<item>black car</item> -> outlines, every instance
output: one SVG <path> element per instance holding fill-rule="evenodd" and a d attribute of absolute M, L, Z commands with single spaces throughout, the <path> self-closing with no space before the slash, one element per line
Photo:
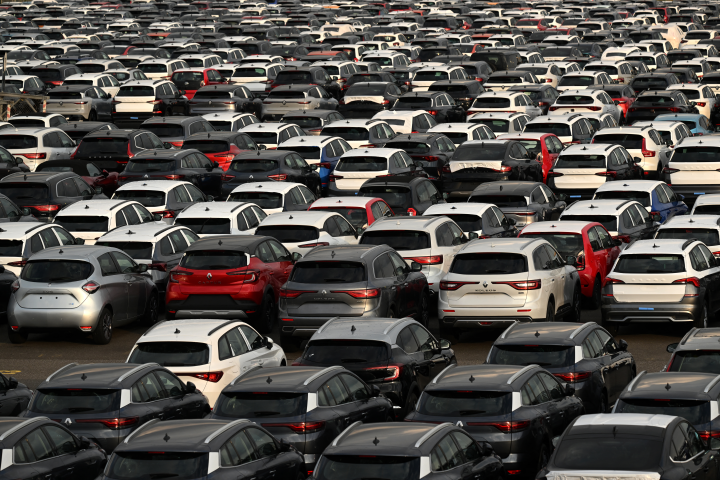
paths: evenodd
<path fill-rule="evenodd" d="M 679 61 L 691 60 L 704 58 L 703 52 L 699 50 L 689 49 L 678 49 L 676 50 L 670 50 L 667 54 L 669 64 L 672 65 Z"/>
<path fill-rule="evenodd" d="M 118 187 L 118 173 L 99 169 L 91 160 L 75 159 L 69 159 L 67 160 L 48 160 L 40 164 L 36 167 L 35 172 L 73 172 L 81 176 L 85 182 L 93 188 L 100 187 L 105 195 L 111 196 Z"/>
<path fill-rule="evenodd" d="M 246 86 L 238 85 L 207 85 L 199 88 L 189 103 L 191 115 L 196 112 L 207 113 L 214 113 L 218 112 L 223 113 L 231 112 L 250 113 L 260 118 L 262 110 L 262 104 L 260 98 L 254 98 L 253 94 Z"/>
<path fill-rule="evenodd" d="M 391 175 L 386 177 L 371 179 L 364 182 L 359 190 L 359 196 L 376 197 L 383 199 L 392 209 L 396 216 L 402 216 L 406 215 L 413 216 L 422 215 L 430 206 L 440 203 L 445 203 L 444 196 L 437 189 L 432 181 L 424 177 L 405 175 Z"/>
<path fill-rule="evenodd" d="M 493 71 L 489 64 L 483 61 L 474 61 L 462 60 L 460 61 L 452 61 L 448 63 L 448 66 L 461 66 L 470 77 L 480 82 L 486 81 L 492 73 Z"/>
<path fill-rule="evenodd" d="M 672 73 L 661 73 L 651 72 L 649 73 L 642 73 L 633 78 L 629 85 L 635 91 L 636 95 L 648 90 L 666 90 L 670 85 L 681 84 L 676 75 Z"/>
<path fill-rule="evenodd" d="M 602 57 L 603 50 L 599 44 L 595 42 L 582 42 L 577 44 L 573 44 L 573 47 L 578 49 L 584 57 L 598 58 Z M 576 55 L 566 55 L 569 56 L 578 56 Z M 546 53 L 542 52 L 543 56 Z"/>
<path fill-rule="evenodd" d="M 404 85 L 408 87 L 408 91 L 412 91 L 412 80 L 418 67 L 411 67 L 409 68 L 396 68 L 384 70 L 386 72 L 390 73 L 395 79 L 395 81 L 399 86 Z"/>
<path fill-rule="evenodd" d="M 52 221 L 59 210 L 68 205 L 80 200 L 103 199 L 107 198 L 102 192 L 102 188 L 89 186 L 78 174 L 71 172 L 35 172 L 31 173 L 13 173 L 0 180 L 0 194 L 7 196 L 19 207 L 29 209 L 33 216 L 42 221 Z"/>
<path fill-rule="evenodd" d="M 674 73 L 680 83 L 690 83 L 688 84 L 696 83 L 700 83 L 700 79 L 698 77 L 696 73 L 692 68 L 688 67 L 669 67 L 665 68 L 661 68 L 654 70 L 654 73 Z"/>
<path fill-rule="evenodd" d="M 275 88 L 282 85 L 309 85 L 311 84 L 320 86 L 333 96 L 333 98 L 339 99 L 341 95 L 341 86 L 329 76 L 326 70 L 321 67 L 303 67 L 301 68 L 287 68 L 279 72 L 271 84 L 271 88 Z"/>
<path fill-rule="evenodd" d="M 224 172 L 219 166 L 218 161 L 212 161 L 197 149 L 184 149 L 180 151 L 169 149 L 171 150 L 155 150 L 140 154 L 130 159 L 125 169 L 119 174 L 118 181 L 120 186 L 136 181 L 145 180 L 182 180 L 191 182 L 206 195 L 218 197 L 222 194 L 223 176 Z"/>
<path fill-rule="evenodd" d="M 92 131 L 84 136 L 72 156 L 73 159 L 91 160 L 98 168 L 112 172 L 121 172 L 126 166 L 129 159 L 149 149 L 164 149 L 171 144 L 165 145 L 158 136 L 146 130 L 134 129 L 113 129 Z M 90 122 L 83 122 L 82 125 Z"/>
<path fill-rule="evenodd" d="M 513 219 L 518 227 L 523 227 L 533 222 L 557 220 L 566 207 L 566 202 L 558 199 L 552 191 L 541 182 L 525 181 L 507 181 L 505 182 L 487 182 L 481 184 L 473 190 L 467 202 L 474 203 L 495 204 L 509 219 Z"/>
<path fill-rule="evenodd" d="M 699 113 L 697 108 L 692 101 L 691 103 L 681 91 L 675 90 L 643 90 L 637 97 L 634 103 L 628 110 L 627 119 L 628 124 L 643 120 L 653 121 L 658 115 L 672 113 Z M 665 74 L 670 76 L 676 80 L 676 77 L 672 74 Z M 631 86 L 635 85 L 633 80 Z M 634 87 L 637 93 L 638 89 Z"/>
<path fill-rule="evenodd" d="M 70 432 L 66 426 L 43 417 L 30 419 L 24 418 L 0 417 L 0 448 L 4 452 L 9 452 L 8 463 L 3 462 L 2 476 L 6 478 L 36 479 L 43 478 L 71 478 L 79 480 L 92 480 L 102 473 L 107 461 L 107 455 L 100 447 L 83 436 L 79 437 Z"/>
<path fill-rule="evenodd" d="M 356 83 L 375 82 L 388 82 L 395 83 L 402 91 L 404 93 L 408 91 L 408 87 L 403 80 L 399 80 L 391 73 L 385 70 L 381 70 L 383 71 L 356 73 L 350 76 L 343 86 L 343 90 L 347 90 L 351 86 Z"/>
<path fill-rule="evenodd" d="M 349 87 L 345 93 L 345 97 L 339 100 L 338 110 L 345 118 L 352 119 L 369 119 L 379 112 L 391 109 L 402 96 L 404 92 L 393 82 L 378 82 L 356 83 Z"/>
<path fill-rule="evenodd" d="M 84 121 L 82 122 L 65 123 L 58 126 L 63 131 L 78 144 L 88 134 L 92 132 L 114 130 L 118 128 L 118 127 L 111 123 L 107 122 L 92 122 Z"/>
<path fill-rule="evenodd" d="M 79 365 L 72 363 L 63 367 L 41 382 L 25 414 L 26 418 L 47 418 L 59 422 L 77 436 L 84 435 L 106 451 L 111 452 L 135 431 L 146 423 L 155 419 L 169 420 L 194 418 L 199 419 L 211 411 L 206 399 L 191 382 L 183 383 L 171 372 L 155 363 L 139 364 L 118 364 L 108 363 Z"/>
<path fill-rule="evenodd" d="M 522 58 L 518 52 L 513 50 L 493 49 L 481 49 L 470 56 L 470 61 L 482 61 L 488 64 L 494 71 L 507 70 L 515 70 L 516 67 L 522 63 L 524 63 Z"/>
<path fill-rule="evenodd" d="M 19 382 L 13 377 L 6 377 L 0 372 L 0 392 L 2 395 L 0 398 L 0 417 L 10 417 L 20 415 L 27 407 L 33 392 L 25 385 Z M 7 291 L 8 283 L 16 280 L 15 276 L 9 272 L 0 272 L 0 283 Z M 10 276 L 15 278 L 10 280 L 2 277 L 9 277 Z"/>
<path fill-rule="evenodd" d="M 510 87 L 508 91 L 517 91 L 525 93 L 532 101 L 534 103 L 542 109 L 543 115 L 547 115 L 550 107 L 555 101 L 559 95 L 559 93 L 552 85 L 546 84 L 540 84 L 538 85 L 518 85 Z"/>
<path fill-rule="evenodd" d="M 554 44 L 546 44 L 547 46 L 541 49 L 541 55 L 549 57 L 577 57 L 584 56 L 582 51 L 577 47 L 578 44 L 571 44 L 562 46 L 558 46 Z M 597 51 L 601 49 L 594 44 L 590 44 L 597 47 Z M 600 57 L 601 53 L 595 56 Z"/>
<path fill-rule="evenodd" d="M 280 121 L 282 123 L 289 123 L 294 124 L 301 128 L 306 135 L 319 135 L 323 127 L 331 123 L 345 119 L 342 113 L 334 110 L 326 110 L 318 109 L 316 110 L 297 110 L 288 112 L 284 114 Z"/>
<path fill-rule="evenodd" d="M 144 121 L 140 128 L 155 134 L 164 143 L 168 143 L 178 148 L 182 147 L 185 139 L 194 134 L 206 132 L 214 132 L 215 128 L 204 118 L 200 116 L 195 116 L 191 117 L 181 116 L 166 117 L 152 117 Z"/>
<path fill-rule="evenodd" d="M 439 185 L 443 167 L 448 163 L 455 150 L 455 145 L 445 134 L 439 133 L 416 133 L 406 135 L 402 134 L 398 135 L 383 146 L 385 148 L 391 148 L 404 150 L 417 164 L 421 165 L 431 180 L 436 180 L 436 186 Z"/>
<path fill-rule="evenodd" d="M 460 427 L 476 441 L 488 441 L 502 461 L 506 473 L 516 478 L 532 479 L 546 463 L 553 449 L 553 439 L 561 435 L 567 426 L 584 412 L 582 401 L 574 395 L 574 388 L 570 385 L 564 385 L 546 370 L 534 364 L 528 366 L 492 365 L 452 366 L 437 375 L 424 391 L 417 404 L 417 409 L 406 416 L 405 420 L 410 422 L 455 424 Z"/>
<path fill-rule="evenodd" d="M 617 341 L 604 329 L 592 321 L 582 325 L 556 322 L 543 324 L 543 328 L 539 330 L 536 324 L 514 324 L 507 328 L 494 342 L 486 363 L 501 365 L 520 365 L 533 364 L 540 365 L 564 383 L 572 384 L 575 389 L 575 395 L 583 401 L 586 412 L 606 413 L 609 407 L 615 403 L 636 375 L 636 364 L 632 354 L 627 351 L 628 344 L 623 340 Z"/>
<path fill-rule="evenodd" d="M 466 111 L 478 96 L 486 91 L 480 81 L 476 80 L 445 80 L 435 82 L 427 88 L 429 92 L 444 92 L 451 96 L 455 103 L 460 106 Z"/>
<path fill-rule="evenodd" d="M 241 478 L 272 478 L 293 480 L 305 477 L 302 454 L 288 443 L 280 442 L 264 428 L 246 420 L 230 422 L 212 419 L 193 420 L 155 421 L 143 428 L 116 449 L 109 461 L 104 475 L 99 476 L 98 480 L 124 479 L 129 480 L 176 477 L 191 480 L 233 480 Z"/>
<path fill-rule="evenodd" d="M 461 52 L 456 48 L 452 46 L 447 46 L 445 47 L 433 47 L 423 48 L 420 52 L 417 61 L 420 62 L 433 62 L 436 57 L 443 56 L 454 55 L 458 55 L 462 56 Z"/>
<path fill-rule="evenodd" d="M 284 60 L 290 61 L 294 61 L 298 58 L 309 54 L 308 50 L 305 46 L 297 45 L 283 45 L 281 46 L 275 46 L 270 49 L 267 54 L 270 55 L 275 55 L 283 57 Z"/>
<path fill-rule="evenodd" d="M 680 341 L 668 345 L 666 351 L 672 355 L 668 362 L 661 371 L 674 372 L 695 372 L 710 373 L 716 376 L 720 373 L 720 364 L 718 361 L 720 354 L 716 349 L 717 344 L 720 337 L 720 328 L 694 328 L 688 331 Z"/>
<path fill-rule="evenodd" d="M 580 417 L 572 422 L 559 439 L 554 453 L 546 465 L 537 473 L 537 478 L 565 478 L 583 476 L 590 472 L 596 477 L 618 476 L 618 472 L 631 472 L 627 476 L 665 480 L 713 479 L 718 477 L 717 450 L 708 449 L 697 430 L 685 418 L 666 415 L 638 414 L 634 415 L 620 414 L 594 414 Z"/>
<path fill-rule="evenodd" d="M 531 155 L 520 141 L 508 140 L 475 140 L 466 142 L 459 146 L 453 155 L 449 163 L 443 167 L 442 180 L 442 191 L 448 193 L 449 197 L 457 201 L 465 201 L 479 184 L 496 181 L 533 179 L 540 182 L 543 177 L 541 164 L 531 160 Z"/>
<path fill-rule="evenodd" d="M 427 91 L 425 92 L 418 92 L 406 93 L 397 100 L 390 110 L 395 111 L 409 111 L 424 110 L 433 116 L 438 123 L 464 122 L 466 118 L 465 110 L 461 105 L 457 105 L 452 97 L 446 93 Z"/>
<path fill-rule="evenodd" d="M 308 165 L 302 156 L 295 152 L 280 150 L 265 150 L 236 155 L 223 177 L 222 194 L 223 199 L 227 196 L 239 185 L 246 183 L 268 181 L 283 181 L 303 184 L 318 197 L 321 190 L 321 181 L 318 172 L 318 165 Z"/>
<path fill-rule="evenodd" d="M 305 455 L 301 461 L 303 473 L 312 472 L 317 461 L 326 447 L 348 426 L 358 420 L 368 423 L 378 423 L 390 421 L 395 418 L 391 401 L 380 393 L 380 389 L 375 386 L 369 386 L 355 374 L 340 366 L 321 368 L 314 366 L 295 366 L 287 367 L 253 368 L 237 377 L 222 391 L 209 418 L 215 421 L 244 419 L 250 425 L 257 424 L 286 445 L 290 445 Z M 282 479 L 294 480 L 296 476 L 287 476 Z"/>
<path fill-rule="evenodd" d="M 39 77 L 45 84 L 49 88 L 53 88 L 62 85 L 65 79 L 70 76 L 83 73 L 76 65 L 45 65 L 32 68 L 30 71 L 29 75 L 33 75 Z"/>

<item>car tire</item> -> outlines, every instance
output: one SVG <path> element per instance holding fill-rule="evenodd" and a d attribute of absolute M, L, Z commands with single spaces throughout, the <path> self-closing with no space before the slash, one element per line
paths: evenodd
<path fill-rule="evenodd" d="M 408 395 L 406 399 L 405 404 L 403 411 L 403 417 L 407 416 L 411 412 L 413 411 L 417 402 L 419 397 L 416 391 L 412 390 Z"/>
<path fill-rule="evenodd" d="M 544 444 L 542 444 L 539 451 L 536 471 L 531 473 L 531 475 L 534 479 L 536 473 L 538 472 L 547 465 L 549 458 L 547 451 L 547 446 Z"/>
<path fill-rule="evenodd" d="M 601 293 L 602 285 L 599 276 L 596 276 L 593 287 L 592 296 L 589 303 L 592 309 L 599 309 L 601 306 Z"/>
<path fill-rule="evenodd" d="M 91 110 L 91 111 L 89 114 L 88 121 L 93 122 L 97 121 L 97 114 L 95 110 Z"/>
<path fill-rule="evenodd" d="M 418 313 L 418 320 L 425 328 L 429 328 L 430 314 L 429 303 L 429 295 L 427 291 L 425 291 L 421 294 L 420 305 L 420 310 Z"/>
<path fill-rule="evenodd" d="M 549 300 L 547 305 L 546 314 L 544 321 L 547 322 L 553 322 L 555 318 L 555 308 L 553 300 Z"/>
<path fill-rule="evenodd" d="M 705 328 L 709 327 L 710 323 L 709 316 L 709 310 L 706 302 L 704 302 L 703 307 L 699 314 L 693 321 L 693 326 L 697 328 Z"/>
<path fill-rule="evenodd" d="M 7 331 L 9 339 L 12 344 L 22 344 L 26 342 L 28 337 L 28 333 L 21 329 L 17 331 L 13 331 L 8 323 Z"/>
<path fill-rule="evenodd" d="M 567 314 L 567 320 L 570 322 L 581 323 L 581 298 L 579 284 L 574 290 L 572 301 L 571 309 Z"/>
<path fill-rule="evenodd" d="M 152 292 L 147 302 L 143 319 L 144 323 L 149 326 L 153 325 L 158 322 L 159 318 L 159 306 L 158 295 L 156 292 Z"/>
<path fill-rule="evenodd" d="M 261 315 L 258 321 L 258 332 L 268 335 L 272 331 L 275 325 L 277 316 L 277 311 L 274 299 L 272 295 L 269 294 L 265 296 L 262 307 Z"/>
<path fill-rule="evenodd" d="M 91 334 L 94 343 L 101 345 L 109 344 L 112 338 L 112 313 L 110 309 L 106 307 L 101 312 L 98 318 L 98 320 Z"/>

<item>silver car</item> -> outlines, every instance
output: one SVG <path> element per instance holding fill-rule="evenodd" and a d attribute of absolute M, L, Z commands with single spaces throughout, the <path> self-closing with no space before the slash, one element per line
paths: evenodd
<path fill-rule="evenodd" d="M 272 90 L 267 97 L 263 100 L 262 115 L 261 120 L 266 121 L 279 121 L 287 112 L 295 110 L 313 110 L 317 109 L 336 110 L 339 102 L 333 98 L 324 88 L 318 86 L 306 85 L 283 85 Z"/>
<path fill-rule="evenodd" d="M 63 86 L 54 88 L 48 93 L 49 99 L 47 102 L 47 112 L 60 114 L 71 120 L 104 121 L 111 121 L 112 96 L 100 88 L 86 85 L 75 85 L 71 86 Z"/>
<path fill-rule="evenodd" d="M 7 311 L 9 339 L 13 344 L 26 342 L 29 333 L 61 328 L 90 334 L 96 344 L 107 344 L 111 341 L 113 329 L 143 318 L 148 324 L 154 324 L 158 318 L 158 293 L 154 282 L 147 272 L 147 265 L 137 263 L 121 250 L 104 246 L 80 246 L 64 245 L 43 250 L 32 256 L 23 269 L 19 279 L 11 285 L 12 292 Z"/>

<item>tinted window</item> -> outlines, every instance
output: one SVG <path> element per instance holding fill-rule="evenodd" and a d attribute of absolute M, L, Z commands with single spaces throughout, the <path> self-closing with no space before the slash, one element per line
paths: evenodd
<path fill-rule="evenodd" d="M 214 250 L 207 251 L 198 251 L 186 252 L 181 261 L 180 266 L 190 269 L 207 270 L 228 270 L 241 268 L 247 266 L 247 258 L 245 252 Z"/>
<path fill-rule="evenodd" d="M 361 282 L 366 280 L 365 269 L 364 265 L 360 263 L 348 262 L 311 262 L 307 261 L 297 263 L 293 269 L 291 278 L 290 280 L 297 283 L 348 283 Z"/>
<path fill-rule="evenodd" d="M 416 250 L 430 248 L 431 244 L 429 235 L 425 232 L 419 231 L 372 231 L 364 233 L 359 243 L 366 245 L 381 245 L 385 244 L 398 251 L 409 250 Z"/>
<path fill-rule="evenodd" d="M 465 275 L 496 275 L 522 273 L 528 271 L 527 260 L 525 256 L 519 254 L 505 253 L 470 253 L 468 254 L 461 254 L 456 256 L 450 268 L 450 272 Z"/>

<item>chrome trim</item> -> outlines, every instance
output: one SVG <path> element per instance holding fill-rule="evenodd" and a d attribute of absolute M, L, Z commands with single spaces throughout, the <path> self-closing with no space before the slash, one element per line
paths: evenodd
<path fill-rule="evenodd" d="M 419 448 L 424 443 L 432 436 L 437 433 L 441 430 L 448 427 L 452 427 L 454 424 L 447 422 L 442 424 L 438 425 L 429 431 L 424 435 L 415 443 L 414 447 Z"/>
<path fill-rule="evenodd" d="M 250 422 L 248 419 L 240 419 L 229 423 L 223 426 L 210 435 L 205 439 L 203 443 L 207 444 L 211 442 L 215 438 L 231 428 L 235 427 L 237 425 Z"/>

